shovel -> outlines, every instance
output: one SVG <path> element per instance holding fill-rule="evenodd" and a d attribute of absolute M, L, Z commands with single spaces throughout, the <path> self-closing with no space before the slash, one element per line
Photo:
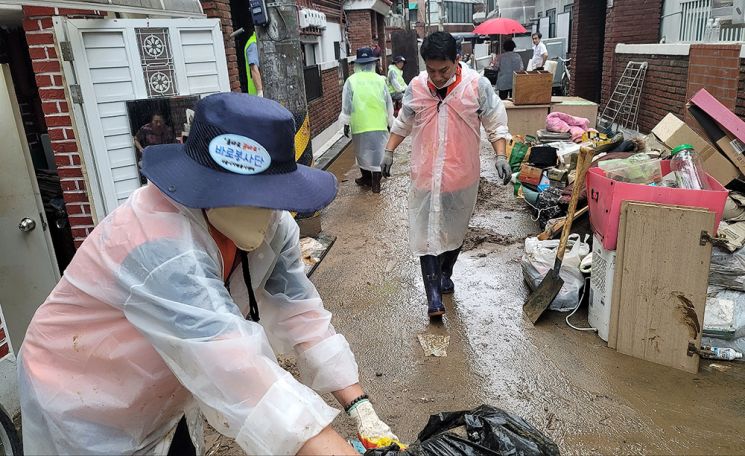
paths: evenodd
<path fill-rule="evenodd" d="M 582 189 L 586 172 L 589 167 L 593 153 L 593 149 L 582 146 L 580 150 L 576 168 L 577 170 L 567 215 L 562 232 L 553 269 L 549 270 L 537 289 L 529 296 L 523 307 L 523 311 L 534 325 L 558 294 L 564 283 L 559 274 L 575 214 L 578 199 Z"/>

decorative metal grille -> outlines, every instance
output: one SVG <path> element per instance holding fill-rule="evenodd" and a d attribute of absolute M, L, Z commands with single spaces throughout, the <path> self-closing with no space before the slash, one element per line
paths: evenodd
<path fill-rule="evenodd" d="M 176 86 L 175 71 L 169 37 L 167 28 L 136 28 L 135 30 L 139 46 L 142 67 L 149 97 L 161 97 L 177 95 L 178 91 Z"/>

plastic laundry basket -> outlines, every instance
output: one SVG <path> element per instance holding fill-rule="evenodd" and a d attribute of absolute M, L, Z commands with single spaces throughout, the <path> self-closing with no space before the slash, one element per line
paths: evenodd
<path fill-rule="evenodd" d="M 679 189 L 621 182 L 612 180 L 606 177 L 604 171 L 599 168 L 591 168 L 587 175 L 587 190 L 590 220 L 593 230 L 602 241 L 603 247 L 607 250 L 616 250 L 622 201 L 634 201 L 703 208 L 707 209 L 715 213 L 715 224 L 712 228 L 715 233 L 721 219 L 728 192 L 719 182 L 708 174 L 711 190 L 697 190 Z M 661 162 L 663 176 L 670 172 L 670 162 L 666 160 Z"/>

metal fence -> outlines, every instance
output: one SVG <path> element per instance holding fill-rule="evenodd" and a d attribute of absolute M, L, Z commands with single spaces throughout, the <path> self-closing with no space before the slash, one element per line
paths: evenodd
<path fill-rule="evenodd" d="M 679 41 L 684 42 L 703 42 L 712 41 L 707 35 L 707 23 L 710 16 L 711 8 L 711 0 L 692 0 L 681 2 L 681 17 Z M 743 30 L 743 26 L 737 26 L 730 24 L 722 24 L 720 30 L 718 41 L 742 41 L 745 37 Z"/>

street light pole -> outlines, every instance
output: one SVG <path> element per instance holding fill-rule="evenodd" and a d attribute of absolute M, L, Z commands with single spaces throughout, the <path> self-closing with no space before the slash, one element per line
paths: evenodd
<path fill-rule="evenodd" d="M 295 0 L 277 0 L 267 5 L 269 23 L 265 26 L 256 26 L 257 41 L 259 52 L 264 96 L 281 104 L 294 115 L 296 126 L 295 145 L 296 159 L 300 164 L 310 165 L 313 159 L 304 78 L 304 66 L 299 35 L 297 5 Z"/>

